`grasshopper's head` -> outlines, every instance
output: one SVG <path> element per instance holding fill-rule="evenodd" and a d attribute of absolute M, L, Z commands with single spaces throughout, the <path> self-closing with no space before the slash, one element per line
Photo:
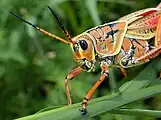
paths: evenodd
<path fill-rule="evenodd" d="M 20 20 L 31 26 L 37 30 L 38 30 L 44 34 L 45 34 L 53 38 L 62 42 L 71 46 L 73 52 L 73 56 L 74 60 L 78 63 L 78 65 L 84 69 L 85 70 L 89 71 L 94 70 L 95 58 L 94 49 L 93 45 L 92 40 L 88 35 L 84 34 L 82 34 L 73 38 L 71 38 L 67 31 L 66 31 L 64 27 L 60 22 L 60 21 L 57 16 L 52 9 L 48 6 L 49 10 L 51 11 L 53 15 L 56 19 L 61 28 L 68 39 L 68 41 L 64 40 L 64 39 L 57 36 L 48 32 L 45 30 L 40 28 L 34 24 L 31 23 L 25 20 L 11 12 L 9 13 L 14 16 Z"/>
<path fill-rule="evenodd" d="M 95 61 L 96 61 L 95 59 L 94 46 L 92 42 L 92 39 L 88 36 L 86 34 L 82 34 L 80 35 L 75 37 L 71 39 L 73 41 L 70 44 L 71 48 L 73 52 L 73 59 L 77 62 L 79 66 L 83 68 L 85 70 L 89 71 L 89 72 L 94 70 L 95 66 Z"/>

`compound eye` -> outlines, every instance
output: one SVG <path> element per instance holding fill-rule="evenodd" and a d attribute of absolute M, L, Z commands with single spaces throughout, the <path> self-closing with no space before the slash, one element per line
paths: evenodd
<path fill-rule="evenodd" d="M 80 40 L 79 43 L 82 49 L 82 50 L 86 50 L 88 47 L 88 43 L 84 40 Z"/>

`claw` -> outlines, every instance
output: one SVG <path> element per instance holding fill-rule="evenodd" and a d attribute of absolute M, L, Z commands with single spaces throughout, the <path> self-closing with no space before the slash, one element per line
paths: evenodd
<path fill-rule="evenodd" d="M 78 109 L 81 111 L 81 113 L 83 116 L 87 114 L 87 109 L 86 108 L 85 108 Z"/>

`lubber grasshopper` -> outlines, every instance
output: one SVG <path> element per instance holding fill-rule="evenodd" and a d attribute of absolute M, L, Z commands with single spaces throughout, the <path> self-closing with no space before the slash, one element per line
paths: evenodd
<path fill-rule="evenodd" d="M 82 102 L 82 106 L 80 110 L 84 116 L 87 112 L 86 107 L 88 101 L 94 93 L 97 88 L 109 75 L 109 66 L 114 67 L 118 67 L 122 69 L 132 67 L 149 61 L 159 55 L 160 55 L 161 51 L 161 8 L 150 8 L 138 11 L 125 16 L 116 21 L 97 26 L 93 28 L 88 30 L 83 33 L 72 38 L 70 36 L 61 23 L 56 15 L 49 6 L 48 7 L 56 19 L 58 23 L 68 39 L 67 41 L 44 30 L 29 22 L 10 12 L 13 15 L 24 22 L 30 25 L 41 32 L 70 46 L 73 52 L 73 56 L 74 60 L 78 63 L 78 67 L 74 69 L 66 76 L 65 83 L 66 93 L 68 100 L 68 105 L 72 104 L 72 100 L 71 98 L 70 91 L 68 83 L 68 80 L 71 80 L 82 72 L 85 71 L 90 72 L 94 70 L 96 61 L 100 61 L 100 66 L 102 71 L 99 79 L 89 91 Z"/>

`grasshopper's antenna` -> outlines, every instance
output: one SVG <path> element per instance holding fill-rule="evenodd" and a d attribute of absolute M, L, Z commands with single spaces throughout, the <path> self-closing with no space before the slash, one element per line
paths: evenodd
<path fill-rule="evenodd" d="M 50 8 L 52 7 L 48 6 L 49 9 L 55 18 L 60 27 L 61 28 L 68 39 L 71 44 L 72 42 L 71 38 L 69 34 L 65 28 L 61 23 L 59 19 L 56 14 L 57 13 L 53 13 L 55 12 Z"/>
<path fill-rule="evenodd" d="M 15 14 L 11 12 L 9 12 L 10 14 L 14 16 L 18 19 L 22 21 L 31 26 L 37 30 L 38 30 L 44 34 L 46 34 L 46 35 L 51 37 L 62 42 L 66 44 L 69 44 L 69 42 L 65 40 L 64 39 L 50 33 L 43 29 L 42 29 L 35 25 L 23 19 Z"/>

